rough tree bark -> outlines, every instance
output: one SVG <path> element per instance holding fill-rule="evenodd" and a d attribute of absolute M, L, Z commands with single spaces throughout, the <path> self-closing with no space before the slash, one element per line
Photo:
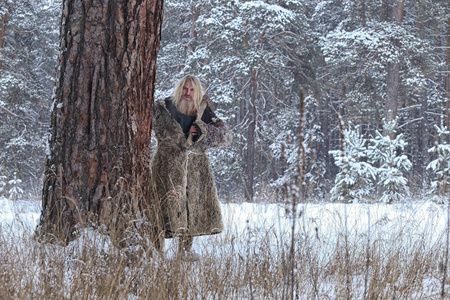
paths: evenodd
<path fill-rule="evenodd" d="M 47 159 L 42 198 L 42 212 L 37 234 L 41 239 L 59 241 L 66 244 L 76 237 L 77 224 L 104 224 L 113 238 L 122 240 L 129 223 L 139 219 L 148 225 L 152 217 L 148 206 L 150 173 L 149 166 L 149 155 L 152 111 L 156 72 L 156 61 L 159 48 L 163 5 L 163 0 L 112 0 L 106 1 L 84 0 L 64 0 L 61 29 L 61 48 L 51 120 L 50 154 Z"/>

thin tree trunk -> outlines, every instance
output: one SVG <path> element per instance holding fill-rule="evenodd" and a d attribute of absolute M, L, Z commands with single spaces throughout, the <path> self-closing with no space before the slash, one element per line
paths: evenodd
<path fill-rule="evenodd" d="M 7 27 L 8 15 L 6 12 L 5 14 L 1 16 L 0 33 L 0 49 L 4 48 L 4 41 Z M 2 62 L 0 59 L 0 70 L 2 67 Z"/>
<path fill-rule="evenodd" d="M 52 237 L 65 243 L 75 238 L 76 224 L 91 222 L 106 225 L 110 232 L 119 238 L 127 226 L 127 218 L 144 218 L 141 213 L 148 211 L 150 171 L 149 166 L 149 156 L 152 110 L 156 71 L 156 59 L 159 48 L 163 0 L 116 0 L 104 1 L 64 0 L 61 30 L 61 53 L 51 120 L 50 154 L 47 159 L 42 199 L 42 213 L 37 232 L 40 237 Z"/>
<path fill-rule="evenodd" d="M 397 115 L 398 100 L 399 78 L 400 65 L 397 61 L 388 63 L 387 78 L 387 93 L 385 108 L 385 118 L 386 122 L 390 122 L 396 119 Z"/>
<path fill-rule="evenodd" d="M 191 5 L 190 24 L 190 29 L 189 33 L 190 37 L 190 41 L 188 46 L 190 51 L 193 52 L 196 50 L 197 44 L 197 37 L 196 22 L 198 18 L 200 13 L 200 8 L 196 4 L 194 1 Z"/>
<path fill-rule="evenodd" d="M 254 194 L 254 175 L 255 153 L 255 142 L 256 120 L 256 111 L 257 89 L 257 84 L 256 71 L 252 70 L 251 73 L 251 100 L 249 104 L 249 115 L 250 122 L 248 126 L 247 133 L 247 150 L 246 161 L 247 165 L 246 172 L 247 185 L 246 188 L 248 201 L 252 202 Z"/>
<path fill-rule="evenodd" d="M 418 115 L 411 118 L 413 119 L 417 118 L 420 119 L 418 126 L 413 123 L 410 126 L 410 131 L 415 133 L 417 137 L 417 143 L 411 143 L 413 168 L 411 177 L 414 181 L 414 185 L 418 190 L 422 190 L 424 181 L 422 176 L 425 172 L 425 161 L 427 161 L 428 137 L 427 131 L 428 127 L 427 114 L 428 107 L 427 94 L 424 88 L 419 95 L 419 99 L 420 109 L 417 110 Z M 425 40 L 425 10 L 426 8 L 421 1 L 416 1 L 415 6 L 415 15 L 416 25 L 419 35 L 422 40 Z"/>
<path fill-rule="evenodd" d="M 360 0 L 360 10 L 361 22 L 363 27 L 366 27 L 366 11 L 365 0 Z"/>
<path fill-rule="evenodd" d="M 387 86 L 386 95 L 385 114 L 385 118 L 386 122 L 391 122 L 395 120 L 397 116 L 398 98 L 399 92 L 400 70 L 400 64 L 397 60 L 392 62 L 388 63 L 387 70 Z M 403 19 L 404 7 L 404 0 L 397 0 L 393 2 L 392 12 L 391 16 L 393 21 L 397 24 L 401 24 Z M 393 41 L 394 45 L 398 46 L 399 41 Z M 385 132 L 385 134 L 392 134 L 392 132 Z"/>
<path fill-rule="evenodd" d="M 1 18 L 0 31 L 0 48 L 3 48 L 4 46 L 4 40 L 6 32 L 7 27 L 8 15 L 6 12 Z"/>
<path fill-rule="evenodd" d="M 448 17 L 447 20 L 447 25 L 446 46 L 446 51 L 445 55 L 446 59 L 446 66 L 445 87 L 446 95 L 447 99 L 446 104 L 446 124 L 447 128 L 450 128 L 450 17 Z"/>

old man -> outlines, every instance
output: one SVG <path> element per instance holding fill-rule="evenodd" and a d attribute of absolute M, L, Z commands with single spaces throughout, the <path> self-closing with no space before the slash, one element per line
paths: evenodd
<path fill-rule="evenodd" d="M 232 134 L 228 127 L 215 115 L 213 102 L 204 94 L 200 81 L 196 76 L 188 75 L 179 80 L 171 97 L 155 102 L 153 121 L 153 130 L 158 143 L 151 164 L 153 188 L 154 192 L 152 201 L 160 208 L 160 238 L 156 248 L 163 250 L 164 238 L 179 237 L 179 244 L 178 253 L 181 258 L 188 260 L 196 260 L 200 258 L 198 254 L 192 251 L 193 237 L 220 233 L 223 229 L 222 215 L 217 193 L 213 171 L 207 153 L 208 149 L 231 144 Z"/>

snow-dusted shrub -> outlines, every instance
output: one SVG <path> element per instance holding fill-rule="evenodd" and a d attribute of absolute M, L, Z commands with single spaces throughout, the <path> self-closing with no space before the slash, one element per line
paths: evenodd
<path fill-rule="evenodd" d="M 16 173 L 14 173 L 14 179 L 13 179 L 8 182 L 9 188 L 9 200 L 18 200 L 22 198 L 23 191 L 20 187 L 20 185 L 22 182 L 22 180 L 18 178 Z"/>
<path fill-rule="evenodd" d="M 331 196 L 329 200 L 343 202 L 357 202 L 367 200 L 374 190 L 374 181 L 376 178 L 377 169 L 365 161 L 367 158 L 367 141 L 360 133 L 359 125 L 351 129 L 346 129 L 343 131 L 344 141 L 343 149 L 339 150 L 329 151 L 335 160 L 335 164 L 340 168 L 340 172 L 336 176 L 334 187 L 330 190 Z"/>
<path fill-rule="evenodd" d="M 7 177 L 5 175 L 1 175 L 4 174 L 4 169 L 1 165 L 0 167 L 0 197 L 2 197 L 2 196 L 6 198 L 6 193 Z"/>
<path fill-rule="evenodd" d="M 2 196 L 6 185 L 6 176 L 0 176 L 0 196 Z"/>
<path fill-rule="evenodd" d="M 445 199 L 448 192 L 448 188 L 447 188 L 450 184 L 450 145 L 442 141 L 442 137 L 450 134 L 450 132 L 446 126 L 439 127 L 435 125 L 439 138 L 439 140 L 436 140 L 434 146 L 427 151 L 430 153 L 435 153 L 436 159 L 432 160 L 427 166 L 427 170 L 431 170 L 435 175 L 435 179 L 431 183 L 431 189 L 429 194 L 434 195 L 436 201 L 441 202 Z"/>
<path fill-rule="evenodd" d="M 378 166 L 379 183 L 378 184 L 381 188 L 382 195 L 381 200 L 386 203 L 391 203 L 399 200 L 406 195 L 409 195 L 409 187 L 407 186 L 408 180 L 405 178 L 404 173 L 410 170 L 413 165 L 406 155 L 402 154 L 407 144 L 404 140 L 403 134 L 399 134 L 394 138 L 392 138 L 388 135 L 384 135 L 377 131 L 376 133 L 376 137 L 370 140 L 367 154 L 372 164 Z"/>

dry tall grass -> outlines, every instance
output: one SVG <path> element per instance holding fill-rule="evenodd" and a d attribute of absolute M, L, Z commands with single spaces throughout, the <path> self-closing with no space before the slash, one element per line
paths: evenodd
<path fill-rule="evenodd" d="M 33 229 L 25 224 L 15 224 L 14 230 L 4 224 L 0 236 L 0 298 L 5 299 L 281 299 L 286 286 L 285 272 L 290 272 L 289 253 L 291 246 L 290 228 L 267 220 L 241 226 L 238 219 L 228 215 L 226 222 L 228 230 L 220 235 L 196 239 L 196 248 L 204 258 L 198 262 L 188 262 L 177 259 L 175 254 L 176 244 L 168 242 L 165 255 L 157 255 L 151 251 L 135 256 L 129 255 L 130 251 L 120 250 L 111 245 L 109 238 L 91 229 L 84 230 L 80 237 L 66 247 L 38 243 L 33 238 Z M 345 213 L 337 212 L 327 215 L 329 227 L 309 228 L 310 216 L 301 209 L 302 214 L 297 220 L 297 230 L 294 239 L 296 251 L 294 265 L 294 298 L 303 299 L 440 299 L 446 238 L 444 231 L 436 236 L 434 228 L 423 229 L 413 222 L 401 221 L 386 226 L 388 219 L 381 219 L 364 230 L 357 226 L 358 220 L 350 220 Z"/>

